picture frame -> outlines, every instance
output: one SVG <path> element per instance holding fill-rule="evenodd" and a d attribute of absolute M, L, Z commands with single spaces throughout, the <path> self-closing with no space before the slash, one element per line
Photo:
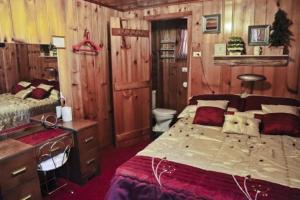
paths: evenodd
<path fill-rule="evenodd" d="M 248 45 L 251 46 L 265 46 L 269 45 L 270 26 L 271 25 L 254 25 L 248 27 Z"/>
<path fill-rule="evenodd" d="M 205 15 L 202 17 L 203 23 L 203 33 L 220 33 L 221 29 L 221 14 L 214 14 L 210 15 Z"/>
<path fill-rule="evenodd" d="M 52 44 L 58 49 L 65 49 L 65 37 L 63 36 L 52 36 Z"/>

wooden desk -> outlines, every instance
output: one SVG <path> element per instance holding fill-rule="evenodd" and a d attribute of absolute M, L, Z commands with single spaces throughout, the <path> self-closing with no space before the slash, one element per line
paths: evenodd
<path fill-rule="evenodd" d="M 96 138 L 98 128 L 97 127 L 97 122 L 90 120 L 81 119 L 79 120 L 74 120 L 70 122 L 66 122 L 60 121 L 57 125 L 62 128 L 73 132 L 74 140 L 74 148 L 72 148 L 70 163 L 71 168 L 70 173 L 71 171 L 71 180 L 81 185 L 85 183 L 92 177 L 98 174 L 100 169 L 99 160 L 99 147 L 97 137 Z M 36 121 L 40 121 L 42 115 L 38 115 L 31 118 L 31 120 Z M 45 116 L 50 115 L 56 115 L 53 113 L 46 113 Z"/>
<path fill-rule="evenodd" d="M 71 131 L 59 129 L 47 129 L 40 125 L 40 123 L 33 123 L 1 134 L 2 139 L 5 138 L 0 143 L 0 199 L 2 198 L 5 200 L 28 199 L 37 200 L 41 199 L 41 194 L 39 180 L 37 173 L 37 160 L 40 146 L 46 143 L 62 140 L 67 144 L 74 146 L 73 135 Z"/>

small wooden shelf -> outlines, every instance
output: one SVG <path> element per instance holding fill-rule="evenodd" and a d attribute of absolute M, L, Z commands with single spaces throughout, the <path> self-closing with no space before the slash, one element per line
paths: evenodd
<path fill-rule="evenodd" d="M 262 55 L 258 56 L 250 55 L 240 55 L 234 56 L 228 55 L 226 56 L 215 56 L 213 57 L 214 61 L 214 64 L 219 65 L 239 66 L 243 65 L 258 66 L 285 66 L 287 65 L 289 60 L 289 56 L 287 55 Z"/>

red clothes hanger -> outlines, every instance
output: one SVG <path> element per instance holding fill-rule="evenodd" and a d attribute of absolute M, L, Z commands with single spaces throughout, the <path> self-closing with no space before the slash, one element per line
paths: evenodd
<path fill-rule="evenodd" d="M 72 46 L 73 51 L 74 53 L 81 52 L 87 52 L 96 53 L 96 54 L 102 49 L 102 45 L 98 45 L 94 42 L 90 40 L 90 34 L 88 30 L 86 29 L 85 28 L 84 34 L 84 38 L 81 42 L 77 44 Z M 82 46 L 86 46 L 90 48 L 91 49 L 86 49 L 82 48 Z"/>

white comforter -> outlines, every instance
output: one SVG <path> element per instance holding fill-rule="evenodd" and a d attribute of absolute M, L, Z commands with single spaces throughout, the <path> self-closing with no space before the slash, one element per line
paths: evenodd
<path fill-rule="evenodd" d="M 242 176 L 251 175 L 251 177 L 276 183 L 294 188 L 300 188 L 300 138 L 296 138 L 287 136 L 263 135 L 259 137 L 249 137 L 245 135 L 227 134 L 221 132 L 221 128 L 210 128 L 192 124 L 193 117 L 180 119 L 171 129 L 163 134 L 138 154 L 139 155 L 162 158 L 166 157 L 168 160 L 185 164 L 207 170 L 215 171 L 229 174 Z"/>

